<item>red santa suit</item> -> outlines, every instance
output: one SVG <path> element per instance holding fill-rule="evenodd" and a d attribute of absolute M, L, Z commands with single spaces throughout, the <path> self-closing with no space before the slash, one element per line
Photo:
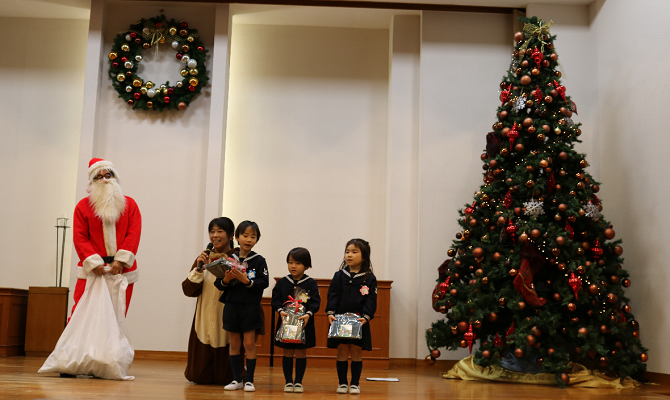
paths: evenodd
<path fill-rule="evenodd" d="M 112 264 L 112 260 L 121 262 L 131 267 L 124 267 L 122 273 L 127 277 L 128 285 L 126 292 L 126 314 L 131 298 L 134 284 L 138 279 L 138 272 L 135 257 L 139 245 L 141 230 L 141 214 L 135 201 L 131 197 L 125 196 L 125 208 L 116 223 L 106 223 L 97 215 L 88 197 L 81 200 L 77 205 L 74 212 L 73 233 L 74 246 L 80 260 L 77 269 L 77 281 L 74 292 L 74 299 L 75 303 L 72 309 L 72 314 L 85 290 L 87 277 L 92 270 L 102 265 Z M 94 166 L 108 165 L 104 160 L 94 159 L 100 161 Z M 101 168 L 89 168 L 93 171 Z M 107 257 L 107 263 L 102 257 Z"/>

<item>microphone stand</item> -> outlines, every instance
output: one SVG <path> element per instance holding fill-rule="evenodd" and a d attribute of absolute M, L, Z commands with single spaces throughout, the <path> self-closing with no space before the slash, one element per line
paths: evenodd
<path fill-rule="evenodd" d="M 62 287 L 62 278 L 64 258 L 64 254 L 66 233 L 66 229 L 69 228 L 67 225 L 68 218 L 57 218 L 57 225 L 55 226 L 57 229 L 57 240 L 56 273 L 56 281 L 57 287 Z M 58 267 L 58 261 L 59 255 L 58 248 L 60 236 L 60 231 L 61 227 L 63 230 L 63 234 L 61 243 L 60 260 L 60 273 Z"/>

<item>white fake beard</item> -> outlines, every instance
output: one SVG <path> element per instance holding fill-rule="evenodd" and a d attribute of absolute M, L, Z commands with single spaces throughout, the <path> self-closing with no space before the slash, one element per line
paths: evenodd
<path fill-rule="evenodd" d="M 96 215 L 104 222 L 115 224 L 119 219 L 125 208 L 126 200 L 122 192 L 121 188 L 115 178 L 108 179 L 102 179 L 91 183 L 87 189 L 89 196 L 89 201 L 93 207 Z"/>

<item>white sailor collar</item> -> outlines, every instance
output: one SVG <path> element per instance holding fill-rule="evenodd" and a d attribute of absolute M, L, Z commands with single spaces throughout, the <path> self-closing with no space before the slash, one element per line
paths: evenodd
<path fill-rule="evenodd" d="M 251 259 L 257 256 L 259 256 L 260 255 L 252 251 L 245 259 L 244 257 L 244 261 L 247 262 Z M 240 261 L 239 254 L 240 253 L 236 253 L 232 255 L 238 262 Z"/>
<path fill-rule="evenodd" d="M 296 284 L 300 284 L 310 278 L 309 277 L 309 276 L 305 274 L 303 274 L 303 277 L 297 282 L 296 283 L 290 274 L 285 277 L 285 278 L 293 284 L 296 285 Z"/>
<path fill-rule="evenodd" d="M 347 276 L 351 278 L 351 274 L 349 270 L 349 268 L 348 266 L 343 269 L 342 268 L 343 273 L 347 275 Z M 362 273 L 358 273 L 352 277 L 355 279 L 356 278 L 365 276 L 367 274 L 364 272 Z"/>

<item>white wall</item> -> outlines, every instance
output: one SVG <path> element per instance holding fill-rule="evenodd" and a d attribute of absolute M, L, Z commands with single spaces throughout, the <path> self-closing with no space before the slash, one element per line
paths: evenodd
<path fill-rule="evenodd" d="M 419 256 L 418 269 L 419 287 L 418 291 L 417 358 L 423 358 L 429 354 L 425 341 L 425 332 L 433 321 L 443 318 L 442 314 L 436 313 L 431 306 L 431 294 L 437 278 L 437 269 L 447 257 L 447 253 L 455 234 L 459 231 L 458 210 L 472 201 L 474 194 L 483 183 L 480 155 L 485 149 L 487 132 L 491 130 L 499 103 L 498 96 L 499 84 L 510 63 L 512 51 L 512 21 L 510 15 L 438 12 L 426 11 L 423 15 L 421 58 L 421 128 L 419 150 Z M 469 354 L 466 349 L 453 352 L 442 352 L 443 359 L 459 359 Z"/>
<path fill-rule="evenodd" d="M 596 1 L 586 9 L 579 7 L 529 5 L 527 13 L 557 23 L 551 32 L 559 35 L 556 43 L 559 59 L 565 66 L 564 84 L 578 106 L 580 116 L 572 119 L 583 122 L 583 143 L 577 150 L 587 153 L 590 173 L 602 183 L 599 197 L 604 204 L 603 214 L 613 225 L 618 237 L 623 240 L 625 262 L 622 266 L 630 272 L 633 284 L 626 292 L 636 318 L 640 322 L 642 343 L 650 350 L 648 371 L 670 373 L 669 354 L 663 335 L 670 327 L 665 309 L 661 305 L 668 302 L 667 287 L 670 282 L 666 274 L 662 272 L 669 254 L 664 239 L 670 232 L 658 209 L 670 192 L 665 184 L 664 151 L 670 142 L 664 117 L 667 108 L 665 95 L 670 89 L 670 79 L 667 74 L 670 46 L 665 38 L 670 32 L 664 17 L 670 12 L 670 4 L 663 1 L 630 2 L 618 0 Z"/>
<path fill-rule="evenodd" d="M 596 85 L 598 93 L 596 102 L 597 112 L 598 140 L 596 145 L 602 149 L 600 158 L 602 189 L 600 193 L 605 202 L 603 213 L 613 224 L 618 237 L 623 239 L 625 267 L 631 274 L 632 286 L 627 291 L 636 319 L 640 322 L 642 343 L 650 349 L 649 370 L 655 372 L 670 373 L 670 351 L 667 346 L 664 333 L 670 329 L 670 320 L 667 308 L 670 279 L 665 271 L 670 253 L 666 239 L 670 234 L 667 218 L 663 216 L 665 201 L 670 195 L 670 190 L 666 180 L 667 174 L 665 149 L 670 145 L 667 120 L 667 94 L 670 90 L 668 67 L 670 59 L 669 27 L 665 17 L 670 14 L 670 3 L 663 1 L 642 1 L 633 3 L 620 0 L 608 0 L 593 7 L 592 31 L 595 37 L 598 65 Z"/>
<path fill-rule="evenodd" d="M 56 286 L 56 219 L 65 215 L 71 220 L 74 207 L 79 133 L 82 109 L 88 20 L 33 19 L 27 18 L 0 18 L 0 35 L 5 43 L 13 43 L 0 60 L 0 122 L 0 219 L 2 226 L 0 233 L 0 253 L 2 260 L 0 271 L 0 286 L 26 289 L 30 286 Z M 68 287 L 72 230 L 67 230 L 63 285 Z"/>
<path fill-rule="evenodd" d="M 84 124 L 91 129 L 82 132 L 82 145 L 77 186 L 78 198 L 85 196 L 86 161 L 93 156 L 112 160 L 119 172 L 121 185 L 125 193 L 137 200 L 143 219 L 143 229 L 137 260 L 140 278 L 135 287 L 128 314 L 128 323 L 135 348 L 141 350 L 185 351 L 195 303 L 183 295 L 180 283 L 186 276 L 194 259 L 205 246 L 203 221 L 218 215 L 204 216 L 205 211 L 210 128 L 210 113 L 222 113 L 226 110 L 212 108 L 210 86 L 204 89 L 185 112 L 134 111 L 117 96 L 107 75 L 108 65 L 107 56 L 116 35 L 138 20 L 137 16 L 154 17 L 161 8 L 168 19 L 185 20 L 196 29 L 206 48 L 211 51 L 208 66 L 210 78 L 215 75 L 211 70 L 216 22 L 227 26 L 227 13 L 217 14 L 217 4 L 181 4 L 133 3 L 95 1 L 92 6 L 91 25 L 102 32 L 101 43 L 95 41 L 95 29 L 90 31 L 89 47 L 101 61 L 101 65 L 95 65 L 95 55 L 87 73 L 94 77 L 98 75 L 98 86 L 86 91 L 87 106 L 91 109 L 84 118 Z M 183 64 L 177 61 L 169 44 L 160 46 L 157 62 L 153 60 L 153 51 L 146 51 L 138 75 L 157 84 L 180 79 L 179 72 Z M 217 77 L 225 79 L 225 70 Z M 220 181 L 215 177 L 217 187 Z"/>
<path fill-rule="evenodd" d="M 4 228 L 0 235 L 1 287 L 51 286 L 55 278 L 54 220 L 65 212 L 70 216 L 76 200 L 84 195 L 85 163 L 93 154 L 111 159 L 120 170 L 125 191 L 137 199 L 144 217 L 144 233 L 137 260 L 142 273 L 129 311 L 129 324 L 137 350 L 185 350 L 194 304 L 180 293 L 179 284 L 205 240 L 203 222 L 216 215 L 206 195 L 220 184 L 223 145 L 228 144 L 225 187 L 225 212 L 237 221 L 247 217 L 258 221 L 264 234 L 257 250 L 269 258 L 272 276 L 282 276 L 286 251 L 300 244 L 313 251 L 316 277 L 330 277 L 340 261 L 343 243 L 352 236 L 370 237 L 379 278 L 395 280 L 391 309 L 417 315 L 391 334 L 392 357 L 425 357 L 424 331 L 440 316 L 430 308 L 430 292 L 456 230 L 457 210 L 469 202 L 482 180 L 479 157 L 498 105 L 498 85 L 509 64 L 512 47 L 509 15 L 423 12 L 420 53 L 411 49 L 408 57 L 389 41 L 394 31 L 311 29 L 308 34 L 332 44 L 343 61 L 312 59 L 298 47 L 277 41 L 267 54 L 282 76 L 252 65 L 231 82 L 231 95 L 238 93 L 228 115 L 224 97 L 227 74 L 227 8 L 214 4 L 122 3 L 94 0 L 88 48 L 96 53 L 85 55 L 87 22 L 66 20 L 0 19 L 2 36 L 25 43 L 0 61 L 0 121 L 0 201 Z M 563 82 L 578 107 L 584 133 L 578 150 L 587 154 L 590 172 L 602 183 L 604 214 L 624 241 L 625 268 L 631 272 L 633 285 L 627 292 L 642 328 L 642 341 L 650 350 L 649 371 L 670 373 L 663 338 L 669 324 L 662 307 L 667 301 L 665 266 L 668 229 L 658 209 L 668 196 L 663 163 L 666 144 L 665 93 L 669 92 L 667 26 L 662 18 L 670 12 L 667 2 L 606 0 L 587 8 L 530 4 L 527 13 L 557 22 L 551 31 L 558 35 L 556 46 L 563 69 Z M 181 115 L 130 112 L 109 87 L 105 57 L 114 35 L 141 16 L 154 16 L 161 7 L 167 15 L 186 19 L 201 31 L 218 64 L 212 85 Z M 330 213 L 318 213 L 312 207 L 304 220 L 287 204 L 307 207 L 323 200 L 294 182 L 316 184 L 316 193 L 331 194 L 371 212 L 340 222 L 343 211 L 330 203 Z M 250 189 L 273 199 L 271 206 L 256 205 L 248 213 L 239 200 L 240 178 L 258 167 L 260 183 Z M 303 28 L 248 28 L 267 33 L 240 40 L 267 39 L 270 29 L 286 40 Z M 300 64 L 281 64 L 287 54 L 300 55 L 300 60 L 323 66 L 317 73 Z M 366 197 L 356 200 L 341 195 L 351 187 L 355 190 L 370 182 Z M 397 257 L 405 247 L 416 256 L 403 271 Z M 312 167 L 332 185 L 330 189 L 304 170 Z M 358 155 L 356 173 L 340 157 Z M 359 54 L 370 67 L 361 71 L 352 54 Z M 241 159 L 250 147 L 263 159 Z M 443 353 L 443 358 L 460 358 L 468 352 Z M 253 135 L 243 138 L 232 131 L 243 128 Z M 326 58 L 326 52 L 306 43 L 307 48 Z M 342 229 L 352 221 L 360 223 L 356 231 Z M 231 117 L 230 122 L 212 117 L 218 113 Z M 240 93 L 236 85 L 245 85 L 252 93 Z M 396 94 L 420 97 L 404 102 Z M 267 119 L 255 117 L 262 111 L 272 111 Z M 362 42 L 351 49 L 341 48 L 351 42 Z M 261 144 L 260 133 L 273 135 Z M 263 50 L 262 40 L 249 49 Z M 281 173 L 294 179 L 271 179 Z M 419 105 L 418 123 L 411 121 Z M 357 109 L 342 99 L 357 101 Z M 407 321 L 399 314 L 391 322 Z M 415 168 L 403 176 L 401 168 Z M 346 64 L 356 71 L 341 71 Z M 221 143 L 209 147 L 216 136 Z M 362 145 L 353 134 L 363 135 Z"/>
<path fill-rule="evenodd" d="M 357 236 L 371 242 L 373 263 L 378 279 L 386 279 L 385 234 L 386 127 L 388 82 L 388 30 L 237 24 L 233 18 L 228 124 L 227 131 L 223 213 L 237 223 L 247 219 L 258 222 L 262 236 L 255 250 L 267 259 L 271 278 L 287 275 L 286 255 L 291 248 L 299 246 L 310 250 L 314 269 L 307 274 L 316 278 L 331 278 L 341 263 L 346 242 Z M 269 296 L 274 280 L 264 295 Z"/>

